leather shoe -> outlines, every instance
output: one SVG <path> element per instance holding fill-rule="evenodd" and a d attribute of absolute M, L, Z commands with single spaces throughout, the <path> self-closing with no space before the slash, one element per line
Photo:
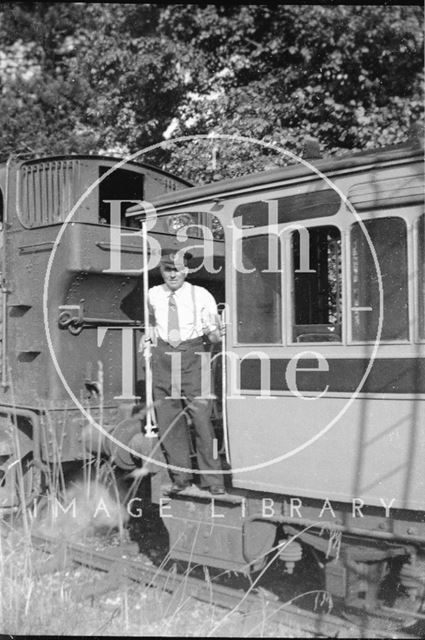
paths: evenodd
<path fill-rule="evenodd" d="M 179 493 L 183 491 L 191 486 L 191 482 L 180 483 L 178 482 L 174 482 L 168 491 L 168 493 Z"/>
<path fill-rule="evenodd" d="M 209 492 L 213 495 L 223 495 L 226 493 L 224 487 L 219 485 L 214 485 L 209 487 Z"/>

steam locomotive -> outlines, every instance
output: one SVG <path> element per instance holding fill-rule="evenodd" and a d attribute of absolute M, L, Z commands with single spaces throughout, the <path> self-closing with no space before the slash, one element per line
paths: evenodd
<path fill-rule="evenodd" d="M 0 204 L 2 224 L 2 300 L 0 432 L 0 508 L 13 511 L 22 502 L 30 502 L 39 491 L 47 465 L 63 465 L 87 458 L 82 432 L 87 422 L 71 396 L 82 402 L 83 410 L 99 415 L 106 424 L 118 424 L 129 411 L 127 401 L 117 401 L 122 384 L 121 359 L 122 334 L 140 328 L 142 303 L 139 277 L 134 272 L 134 263 L 139 263 L 141 252 L 140 238 L 129 237 L 120 248 L 120 271 L 114 270 L 115 247 L 111 245 L 111 229 L 121 225 L 125 209 L 131 204 L 188 186 L 188 182 L 153 167 L 135 162 L 122 163 L 113 158 L 94 156 L 67 156 L 24 161 L 14 157 L 0 167 Z M 98 350 L 97 328 L 112 326 Z M 101 390 L 98 381 L 101 362 L 105 363 Z M 18 474 L 25 479 L 23 489 L 18 481 Z"/>
<path fill-rule="evenodd" d="M 169 535 L 171 558 L 248 573 L 262 568 L 271 553 L 277 553 L 287 572 L 292 572 L 307 548 L 315 555 L 326 589 L 350 607 L 382 611 L 395 616 L 400 609 L 420 610 L 425 590 L 425 524 L 423 459 L 425 451 L 425 302 L 423 150 L 416 145 L 296 164 L 258 174 L 188 189 L 183 181 L 152 168 L 128 163 L 91 188 L 113 161 L 99 158 L 60 158 L 10 164 L 0 176 L 4 199 L 1 470 L 3 507 L 14 508 L 23 498 L 13 477 L 18 463 L 25 469 L 27 497 L 34 490 L 35 476 L 47 464 L 79 460 L 100 449 L 125 470 L 143 465 Z M 156 247 L 171 247 L 192 253 L 190 281 L 208 288 L 224 310 L 222 321 L 226 329 L 222 352 L 212 355 L 215 388 L 214 419 L 227 487 L 227 495 L 214 499 L 196 486 L 168 498 L 162 492 L 168 481 L 166 465 L 151 452 L 159 449 L 144 428 L 145 370 L 137 346 L 144 329 L 142 260 L 144 254 L 141 224 L 150 238 L 149 255 L 154 256 Z M 149 270 L 149 285 L 161 282 L 157 261 Z M 93 428 L 86 436 L 88 421 L 101 427 L 98 444 Z"/>

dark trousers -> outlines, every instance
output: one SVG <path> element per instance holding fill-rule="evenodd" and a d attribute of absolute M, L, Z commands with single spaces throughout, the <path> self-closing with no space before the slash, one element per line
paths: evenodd
<path fill-rule="evenodd" d="M 202 338 L 183 342 L 176 348 L 158 339 L 158 345 L 152 349 L 153 394 L 160 438 L 165 452 L 168 464 L 178 468 L 170 470 L 173 480 L 179 482 L 188 482 L 192 477 L 190 454 L 190 437 L 184 410 L 190 417 L 194 426 L 197 458 L 200 471 L 221 471 L 221 464 L 219 458 L 214 456 L 214 430 L 210 419 L 211 409 L 211 401 L 201 397 L 202 360 L 199 354 L 204 351 Z M 169 354 L 178 352 L 181 358 L 180 371 L 181 382 L 179 395 L 183 398 L 172 397 L 172 358 Z M 203 486 L 223 485 L 223 475 L 219 473 L 201 474 Z"/>

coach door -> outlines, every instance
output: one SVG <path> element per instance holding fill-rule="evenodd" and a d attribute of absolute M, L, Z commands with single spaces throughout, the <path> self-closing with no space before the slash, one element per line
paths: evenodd
<path fill-rule="evenodd" d="M 227 405 L 229 444 L 235 486 L 281 491 L 287 482 L 283 475 L 290 459 L 314 440 L 330 419 L 329 403 L 321 400 L 326 391 L 326 358 L 340 350 L 342 337 L 342 248 L 339 215 L 341 204 L 339 195 L 321 181 L 266 194 L 260 199 L 236 203 L 232 220 L 239 236 L 234 245 L 232 284 L 232 324 L 228 337 L 228 396 Z M 297 490 L 303 485 L 302 473 L 297 476 Z M 305 469 L 305 479 L 311 486 L 311 473 Z"/>

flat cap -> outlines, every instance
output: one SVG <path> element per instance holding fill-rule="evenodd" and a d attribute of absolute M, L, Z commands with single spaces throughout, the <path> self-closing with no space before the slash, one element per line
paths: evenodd
<path fill-rule="evenodd" d="M 165 267 L 170 267 L 178 269 L 181 269 L 185 267 L 193 256 L 188 252 L 186 252 L 182 249 L 177 250 L 175 249 L 166 248 L 161 250 L 161 255 L 160 264 Z"/>

